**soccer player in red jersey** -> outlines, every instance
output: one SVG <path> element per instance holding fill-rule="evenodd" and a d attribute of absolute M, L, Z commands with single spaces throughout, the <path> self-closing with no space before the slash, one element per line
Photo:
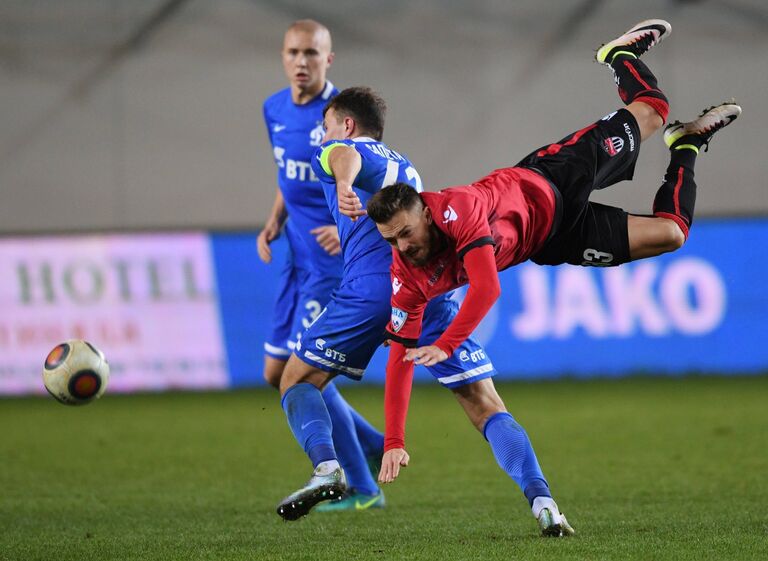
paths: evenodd
<path fill-rule="evenodd" d="M 699 149 L 708 143 L 714 133 L 738 117 L 742 108 L 731 102 L 708 109 L 692 122 L 667 125 L 663 136 L 672 156 L 663 183 L 657 192 L 651 216 L 630 215 L 622 209 L 589 202 L 591 192 L 632 177 L 640 144 L 662 126 L 668 115 L 668 103 L 655 78 L 639 57 L 669 34 L 671 26 L 663 20 L 643 21 L 597 51 L 596 60 L 612 68 L 625 107 L 559 141 L 532 152 L 515 167 L 500 169 L 469 185 L 421 194 L 401 183 L 382 189 L 368 201 L 367 212 L 384 238 L 394 246 L 392 270 L 392 315 L 387 330 L 391 345 L 385 390 L 385 453 L 379 478 L 383 482 L 393 481 L 409 460 L 403 439 L 414 364 L 433 365 L 448 358 L 458 344 L 469 336 L 501 294 L 497 272 L 527 260 L 543 265 L 614 266 L 676 250 L 685 243 L 692 223 L 696 188 L 692 172 Z M 469 283 L 467 295 L 453 322 L 433 345 L 416 348 L 424 306 L 434 296 Z M 484 394 L 479 387 L 464 407 L 473 420 L 491 418 L 504 410 L 504 404 L 490 388 Z M 352 195 L 339 207 L 351 217 L 365 212 Z"/>

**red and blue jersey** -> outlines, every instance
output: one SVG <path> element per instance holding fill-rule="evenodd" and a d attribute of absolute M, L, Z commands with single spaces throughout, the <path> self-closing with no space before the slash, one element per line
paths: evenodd
<path fill-rule="evenodd" d="M 263 113 L 277 168 L 278 184 L 285 202 L 288 218 L 285 227 L 285 233 L 292 252 L 295 266 L 304 269 L 322 272 L 324 276 L 342 277 L 343 261 L 341 256 L 330 256 L 317 242 L 311 230 L 319 226 L 333 224 L 334 220 L 328 208 L 322 186 L 311 165 L 314 153 L 321 144 L 324 133 L 322 123 L 324 106 L 339 91 L 328 81 L 322 92 L 308 103 L 299 105 L 292 101 L 290 88 L 279 91 L 268 98 L 263 105 Z"/>

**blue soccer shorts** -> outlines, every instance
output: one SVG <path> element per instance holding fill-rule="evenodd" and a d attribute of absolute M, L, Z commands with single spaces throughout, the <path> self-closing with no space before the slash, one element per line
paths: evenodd
<path fill-rule="evenodd" d="M 294 352 L 304 362 L 323 371 L 342 374 L 356 380 L 360 380 L 373 355 L 385 338 L 385 328 L 391 316 L 391 282 L 389 274 L 372 274 L 343 281 L 324 310 L 303 334 Z M 449 388 L 461 386 L 495 375 L 496 371 L 481 345 L 471 337 L 461 344 L 449 359 L 427 369 L 441 384 Z M 441 296 L 431 301 L 425 311 L 421 337 L 418 343 L 421 347 L 435 342 L 457 314 L 459 304 L 446 296 Z"/>
<path fill-rule="evenodd" d="M 282 269 L 278 280 L 277 293 L 272 315 L 271 333 L 264 345 L 266 355 L 279 360 L 287 361 L 305 329 L 315 321 L 329 301 L 333 292 L 339 284 L 341 278 L 324 276 L 312 271 L 296 267 L 289 258 Z"/>

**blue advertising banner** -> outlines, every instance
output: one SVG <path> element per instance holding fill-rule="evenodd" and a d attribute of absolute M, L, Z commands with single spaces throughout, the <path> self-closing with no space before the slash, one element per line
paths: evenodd
<path fill-rule="evenodd" d="M 768 273 L 768 220 L 762 219 L 698 220 L 685 247 L 675 253 L 614 268 L 540 267 L 528 262 L 501 273 L 502 296 L 476 331 L 502 378 L 514 379 L 609 376 L 621 376 L 639 373 L 679 375 L 689 373 L 761 373 L 768 370 L 768 294 L 762 284 Z M 263 342 L 267 335 L 273 311 L 276 278 L 288 252 L 282 239 L 273 244 L 273 263 L 265 266 L 256 255 L 256 233 L 212 235 L 211 240 L 223 333 L 233 386 L 262 384 Z M 366 373 L 364 382 L 382 383 L 386 353 L 380 349 Z M 422 371 L 421 379 L 432 379 Z"/>

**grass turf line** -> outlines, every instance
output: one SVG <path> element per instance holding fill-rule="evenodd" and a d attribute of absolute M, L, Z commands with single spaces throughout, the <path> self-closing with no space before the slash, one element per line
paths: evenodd
<path fill-rule="evenodd" d="M 440 559 L 676 559 L 768 559 L 768 521 L 764 506 L 768 497 L 768 377 L 742 378 L 631 379 L 618 381 L 556 382 L 498 384 L 510 410 L 528 431 L 557 501 L 579 534 L 572 540 L 542 540 L 522 494 L 498 467 L 485 440 L 472 428 L 448 391 L 433 385 L 415 387 L 409 419 L 408 448 L 413 460 L 397 482 L 385 488 L 388 509 L 361 513 L 314 514 L 296 523 L 283 523 L 273 511 L 277 501 L 306 481 L 311 468 L 289 432 L 275 392 L 266 389 L 228 393 L 109 396 L 84 408 L 63 407 L 49 398 L 0 399 L 0 560 L 103 560 Z M 354 406 L 381 427 L 382 388 L 352 385 L 341 390 Z"/>

